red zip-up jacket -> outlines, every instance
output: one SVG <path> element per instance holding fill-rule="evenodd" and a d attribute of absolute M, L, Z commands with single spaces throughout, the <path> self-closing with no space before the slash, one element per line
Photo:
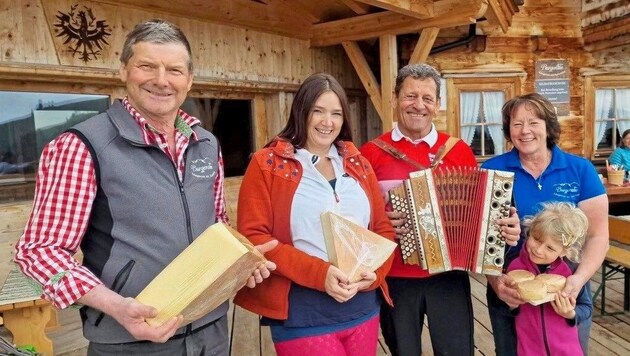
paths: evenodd
<path fill-rule="evenodd" d="M 237 229 L 255 245 L 262 244 L 276 238 L 279 242 L 277 247 L 265 254 L 266 258 L 276 263 L 278 267 L 267 280 L 253 288 L 242 288 L 233 300 L 236 304 L 255 313 L 274 319 L 285 320 L 288 316 L 288 300 L 290 285 L 294 282 L 306 287 L 324 292 L 326 276 L 330 263 L 309 255 L 293 247 L 290 231 L 290 215 L 293 198 L 302 176 L 302 166 L 294 157 L 294 147 L 286 141 L 278 140 L 271 146 L 260 150 L 254 154 L 243 179 L 239 194 Z M 357 180 L 366 193 L 370 203 L 370 230 L 393 241 L 395 234 L 393 228 L 385 213 L 384 204 L 374 172 L 368 162 L 351 142 L 339 141 L 336 145 L 339 153 L 343 160 L 344 171 Z M 372 290 L 380 287 L 387 302 L 392 305 L 384 278 L 391 267 L 392 256 L 376 271 L 377 279 L 368 289 Z"/>

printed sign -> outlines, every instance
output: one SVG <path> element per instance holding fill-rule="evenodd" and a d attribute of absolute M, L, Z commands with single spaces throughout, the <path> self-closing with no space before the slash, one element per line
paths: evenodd
<path fill-rule="evenodd" d="M 546 97 L 555 107 L 558 116 L 564 116 L 569 115 L 570 98 L 569 83 L 570 74 L 568 60 L 540 60 L 536 62 L 536 75 L 535 88 L 536 92 Z"/>

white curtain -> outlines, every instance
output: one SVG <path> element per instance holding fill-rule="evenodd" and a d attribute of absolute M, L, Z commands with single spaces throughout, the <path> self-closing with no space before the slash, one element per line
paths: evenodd
<path fill-rule="evenodd" d="M 481 93 L 477 92 L 463 92 L 460 96 L 460 100 L 461 130 L 461 138 L 469 145 L 471 146 L 474 135 L 475 124 L 478 120 L 481 96 Z M 468 125 L 470 126 L 463 126 Z"/>
<path fill-rule="evenodd" d="M 630 129 L 630 89 L 615 89 L 615 101 L 616 105 L 615 109 L 615 116 L 617 120 L 617 126 L 619 130 L 620 136 L 625 130 Z"/>
<path fill-rule="evenodd" d="M 600 120 L 609 118 L 609 114 L 612 103 L 613 93 L 613 89 L 597 89 L 595 97 L 595 119 Z M 603 139 L 605 133 L 608 121 L 596 121 L 595 126 L 595 149 Z"/>
<path fill-rule="evenodd" d="M 493 124 L 488 126 L 489 132 L 494 144 L 494 154 L 501 154 L 504 150 L 504 138 L 502 130 L 502 116 L 501 109 L 505 100 L 504 93 L 501 91 L 497 92 L 482 92 L 484 105 L 484 112 L 487 124 Z"/>

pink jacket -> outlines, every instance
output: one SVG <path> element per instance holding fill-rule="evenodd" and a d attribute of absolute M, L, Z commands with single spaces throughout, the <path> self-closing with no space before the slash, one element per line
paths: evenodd
<path fill-rule="evenodd" d="M 293 247 L 290 231 L 290 219 L 291 204 L 302 175 L 302 167 L 294 157 L 294 148 L 289 142 L 278 140 L 271 147 L 263 148 L 255 153 L 244 176 L 239 193 L 237 227 L 240 232 L 256 245 L 276 239 L 280 242 L 277 247 L 264 256 L 277 264 L 277 268 L 268 279 L 254 288 L 242 288 L 233 300 L 236 304 L 255 313 L 275 319 L 284 320 L 288 317 L 288 299 L 290 284 L 294 282 L 306 287 L 325 292 L 325 279 L 330 264 L 316 257 L 311 256 Z M 385 213 L 383 201 L 374 172 L 368 162 L 351 142 L 341 141 L 336 144 L 339 153 L 343 159 L 344 171 L 358 181 L 369 199 L 371 212 L 370 230 L 391 240 L 396 236 L 391 224 Z M 377 279 L 369 289 L 375 289 L 380 287 L 388 303 L 392 304 L 384 278 L 391 267 L 392 256 L 376 271 Z"/>
<path fill-rule="evenodd" d="M 565 356 L 574 356 L 583 355 L 578 336 L 577 324 L 569 325 L 568 320 L 557 314 L 550 303 L 546 303 L 536 306 L 526 303 L 520 306 L 515 319 L 518 356 L 537 356 L 542 355 Z M 508 270 L 523 269 L 530 271 L 536 275 L 540 274 L 538 268 L 529 258 L 526 248 L 522 248 L 519 257 L 510 263 Z M 560 274 L 566 277 L 572 275 L 571 269 L 560 257 L 550 265 L 546 273 Z"/>

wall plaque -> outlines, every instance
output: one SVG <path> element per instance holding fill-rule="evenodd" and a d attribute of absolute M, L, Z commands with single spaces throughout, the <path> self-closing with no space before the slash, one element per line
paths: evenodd
<path fill-rule="evenodd" d="M 536 63 L 536 73 L 535 88 L 536 92 L 546 97 L 555 107 L 558 116 L 564 116 L 569 115 L 570 93 L 569 81 L 570 77 L 569 64 L 567 60 L 538 60 Z"/>

